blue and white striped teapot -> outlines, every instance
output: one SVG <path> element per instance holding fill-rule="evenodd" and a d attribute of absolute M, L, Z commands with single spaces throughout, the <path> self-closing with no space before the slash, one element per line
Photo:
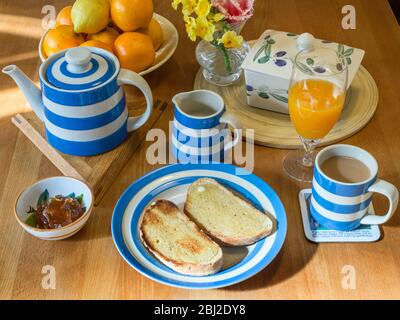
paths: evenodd
<path fill-rule="evenodd" d="M 137 129 L 147 122 L 151 114 L 153 101 L 151 89 L 146 81 L 139 75 L 131 71 L 121 68 L 118 59 L 112 54 L 105 50 L 92 47 L 79 47 L 62 51 L 52 56 L 41 65 L 39 72 L 41 92 L 37 87 L 16 65 L 5 66 L 2 71 L 12 77 L 25 95 L 36 115 L 44 122 L 48 141 L 53 147 L 66 154 L 81 156 L 88 156 L 100 154 L 115 148 L 125 140 L 129 132 Z M 140 89 L 146 98 L 147 108 L 144 114 L 138 117 L 129 117 L 123 85 L 132 85 Z"/>

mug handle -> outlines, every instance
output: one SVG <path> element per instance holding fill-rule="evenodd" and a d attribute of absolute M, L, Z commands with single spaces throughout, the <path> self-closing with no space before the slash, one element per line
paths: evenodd
<path fill-rule="evenodd" d="M 367 215 L 361 220 L 361 224 L 370 225 L 378 225 L 386 223 L 393 215 L 397 208 L 399 199 L 399 192 L 395 186 L 385 181 L 381 180 L 377 180 L 368 190 L 370 192 L 375 192 L 383 195 L 387 197 L 389 201 L 389 209 L 387 213 L 383 216 L 373 215 Z"/>
<path fill-rule="evenodd" d="M 133 71 L 121 68 L 117 80 L 118 86 L 125 85 L 131 85 L 136 87 L 144 94 L 146 101 L 147 106 L 145 113 L 140 116 L 134 117 L 129 117 L 128 119 L 127 128 L 128 132 L 134 131 L 142 126 L 147 122 L 151 115 L 153 107 L 153 97 L 150 86 L 143 77 Z"/>
<path fill-rule="evenodd" d="M 235 136 L 234 140 L 231 141 L 225 145 L 224 150 L 226 152 L 234 148 L 240 141 L 240 135 L 235 132 L 242 128 L 242 125 L 232 116 L 226 112 L 225 112 L 220 119 L 220 123 L 224 123 L 231 126 L 233 128 L 233 132 Z"/>

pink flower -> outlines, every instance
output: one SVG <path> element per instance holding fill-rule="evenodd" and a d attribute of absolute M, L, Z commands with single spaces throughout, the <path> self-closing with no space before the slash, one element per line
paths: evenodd
<path fill-rule="evenodd" d="M 225 16 L 227 21 L 232 24 L 246 21 L 247 20 L 252 17 L 253 13 L 254 0 L 212 0 L 212 5 L 216 8 Z"/>

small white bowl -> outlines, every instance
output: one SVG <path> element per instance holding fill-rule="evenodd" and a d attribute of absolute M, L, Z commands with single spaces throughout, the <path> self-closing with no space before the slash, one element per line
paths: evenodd
<path fill-rule="evenodd" d="M 17 221 L 27 232 L 34 236 L 44 240 L 61 240 L 70 237 L 78 232 L 86 223 L 89 218 L 93 208 L 94 199 L 92 190 L 87 184 L 80 180 L 70 177 L 61 176 L 44 179 L 37 182 L 26 189 L 19 195 L 16 201 L 14 210 Z M 28 211 L 30 206 L 36 208 L 39 196 L 47 189 L 49 193 L 49 197 L 54 197 L 57 195 L 61 195 L 66 196 L 72 193 L 78 195 L 83 194 L 83 203 L 86 208 L 85 213 L 78 219 L 67 226 L 56 229 L 42 229 L 31 227 L 25 222 L 29 215 Z"/>

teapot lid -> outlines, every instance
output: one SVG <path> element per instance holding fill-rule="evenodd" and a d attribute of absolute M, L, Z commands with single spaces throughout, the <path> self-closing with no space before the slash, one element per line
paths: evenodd
<path fill-rule="evenodd" d="M 100 53 L 105 50 L 96 50 L 96 52 L 90 50 L 89 47 L 77 47 L 68 50 L 63 54 L 50 63 L 46 71 L 46 75 L 48 82 L 59 89 L 68 90 L 84 90 L 96 87 L 108 81 L 114 74 L 116 70 L 115 62 L 107 55 Z"/>

